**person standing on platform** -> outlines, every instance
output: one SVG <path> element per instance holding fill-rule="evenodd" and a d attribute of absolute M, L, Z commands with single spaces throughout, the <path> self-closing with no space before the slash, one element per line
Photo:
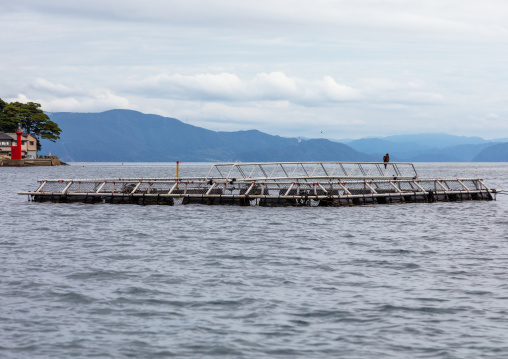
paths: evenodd
<path fill-rule="evenodd" d="M 389 161 L 390 160 L 389 155 L 387 152 L 386 154 L 383 158 L 384 165 L 385 169 L 387 168 L 387 164 Z"/>

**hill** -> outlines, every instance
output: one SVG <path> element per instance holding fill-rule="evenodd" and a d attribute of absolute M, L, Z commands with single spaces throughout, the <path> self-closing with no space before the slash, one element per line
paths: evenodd
<path fill-rule="evenodd" d="M 466 144 L 434 149 L 423 151 L 419 154 L 408 157 L 407 160 L 413 162 L 467 162 L 472 161 L 474 157 L 484 149 L 494 145 L 496 143 L 488 142 L 489 143 L 477 144 Z"/>
<path fill-rule="evenodd" d="M 61 157 L 62 161 L 91 161 L 141 162 L 149 161 L 162 162 L 184 161 L 189 162 L 219 162 L 242 161 L 247 162 L 284 161 L 381 161 L 384 154 L 389 152 L 392 161 L 409 162 L 456 162 L 479 161 L 508 161 L 508 151 L 505 144 L 485 140 L 479 137 L 455 136 L 441 133 L 388 136 L 381 138 L 364 138 L 357 140 L 330 141 L 325 139 L 303 140 L 300 144 L 297 139 L 270 135 L 256 130 L 229 132 L 217 132 L 186 124 L 174 118 L 170 118 L 127 110 L 111 110 L 100 113 L 49 113 L 50 118 L 57 123 L 62 130 L 61 140 L 55 143 L 42 140 L 43 154 L 50 152 Z"/>
<path fill-rule="evenodd" d="M 424 133 L 422 134 L 396 135 L 384 137 L 385 140 L 397 143 L 412 143 L 412 144 L 427 148 L 443 148 L 469 144 L 481 144 L 489 142 L 479 137 L 458 136 L 441 133 Z"/>
<path fill-rule="evenodd" d="M 377 154 L 378 158 L 380 153 L 389 153 L 392 160 L 397 161 L 420 162 L 465 162 L 470 161 L 483 150 L 497 143 L 488 141 L 478 137 L 472 137 L 456 136 L 437 133 L 439 134 L 403 135 L 391 136 L 380 138 L 365 138 L 349 142 L 348 145 L 357 151 L 372 155 Z"/>
<path fill-rule="evenodd" d="M 504 143 L 499 143 L 484 149 L 477 155 L 473 159 L 473 161 L 478 162 L 508 162 L 508 142 Z"/>
<path fill-rule="evenodd" d="M 91 162 L 96 161 L 139 162 L 147 161 L 162 162 L 182 161 L 189 162 L 226 162 L 239 160 L 266 161 L 273 161 L 283 158 L 288 161 L 292 158 L 297 161 L 308 160 L 318 161 L 333 160 L 356 161 L 361 159 L 366 160 L 370 158 L 343 144 L 324 140 L 303 141 L 300 145 L 297 139 L 270 135 L 256 130 L 229 132 L 217 132 L 186 124 L 176 119 L 142 113 L 129 110 L 112 110 L 99 113 L 49 113 L 51 120 L 57 123 L 62 130 L 61 139 L 55 143 L 47 141 L 42 142 L 44 154 L 50 152 L 61 157 L 65 161 Z M 292 156 L 293 152 L 300 156 Z"/>
<path fill-rule="evenodd" d="M 272 161 L 289 162 L 312 161 L 361 161 L 363 162 L 376 161 L 375 156 L 366 155 L 357 151 L 346 145 L 340 143 L 336 143 L 323 139 L 306 140 L 283 148 L 268 148 L 246 152 L 239 154 L 238 159 L 244 162 L 263 162 Z"/>

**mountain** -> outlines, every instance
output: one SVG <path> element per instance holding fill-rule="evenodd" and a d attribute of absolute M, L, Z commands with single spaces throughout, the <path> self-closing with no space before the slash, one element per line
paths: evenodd
<path fill-rule="evenodd" d="M 484 149 L 477 155 L 473 159 L 474 162 L 508 162 L 508 142 L 503 143 L 499 143 Z"/>
<path fill-rule="evenodd" d="M 368 154 L 375 155 L 379 158 L 385 153 L 389 153 L 392 161 L 423 162 L 463 162 L 470 161 L 484 149 L 496 144 L 495 142 L 487 141 L 478 137 L 472 137 L 456 136 L 438 133 L 438 134 L 403 135 L 391 136 L 380 138 L 365 138 L 349 142 L 348 145 L 357 151 Z"/>
<path fill-rule="evenodd" d="M 443 148 L 467 144 L 481 144 L 490 142 L 479 137 L 474 137 L 458 136 L 441 133 L 426 133 L 422 134 L 396 135 L 384 137 L 385 140 L 398 143 L 411 143 L 422 147 L 431 148 Z"/>
<path fill-rule="evenodd" d="M 424 151 L 417 155 L 410 156 L 405 160 L 412 162 L 467 162 L 472 161 L 472 159 L 484 149 L 494 145 L 496 143 L 486 142 L 488 143 L 476 144 L 466 144 L 442 148 L 433 149 Z"/>
<path fill-rule="evenodd" d="M 386 140 L 383 138 L 364 138 L 349 142 L 348 145 L 357 151 L 377 156 L 377 160 L 381 161 L 384 154 L 389 153 L 392 160 L 406 161 L 410 156 L 415 156 L 428 149 L 429 148 L 409 142 L 399 142 L 399 143 Z"/>
<path fill-rule="evenodd" d="M 375 157 L 358 152 L 346 145 L 323 139 L 315 139 L 300 142 L 283 148 L 268 148 L 240 153 L 238 159 L 245 162 L 263 162 L 272 161 L 289 162 L 312 161 L 359 161 L 363 162 L 376 161 Z"/>
<path fill-rule="evenodd" d="M 357 140 L 330 141 L 323 139 L 310 139 L 299 142 L 296 138 L 287 138 L 271 135 L 255 130 L 231 132 L 217 132 L 186 124 L 174 118 L 170 118 L 127 110 L 111 110 L 100 113 L 49 113 L 50 118 L 58 124 L 62 130 L 61 139 L 55 143 L 42 140 L 43 154 L 51 153 L 60 156 L 63 161 L 91 161 L 142 162 L 150 161 L 163 162 L 183 161 L 187 162 L 202 161 L 224 162 L 237 161 L 251 162 L 282 161 L 381 161 L 384 154 L 389 153 L 392 162 L 453 162 L 476 161 L 508 161 L 506 143 L 487 141 L 479 137 L 455 136 L 441 133 L 433 134 L 419 134 L 390 136 L 381 138 L 365 138 Z"/>
<path fill-rule="evenodd" d="M 326 140 L 303 141 L 299 144 L 297 139 L 269 135 L 256 130 L 229 132 L 217 132 L 186 124 L 176 119 L 142 113 L 129 110 L 112 110 L 99 113 L 49 113 L 51 120 L 57 123 L 62 130 L 61 139 L 55 143 L 45 141 L 41 143 L 45 154 L 50 152 L 65 161 L 79 161 L 90 162 L 95 161 L 140 162 L 147 161 L 162 162 L 183 161 L 187 162 L 202 161 L 225 162 L 255 158 L 259 161 L 273 161 L 277 158 L 293 158 L 298 161 L 309 160 L 319 161 L 332 160 L 356 161 L 369 158 L 345 145 Z M 301 154 L 302 157 L 288 156 L 293 152 Z"/>

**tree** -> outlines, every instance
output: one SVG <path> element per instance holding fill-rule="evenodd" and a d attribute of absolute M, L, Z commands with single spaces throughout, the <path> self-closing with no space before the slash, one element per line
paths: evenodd
<path fill-rule="evenodd" d="M 0 99 L 0 132 L 15 132 L 18 128 L 18 124 L 16 120 L 6 114 L 6 108 L 9 104 Z"/>
<path fill-rule="evenodd" d="M 24 104 L 19 102 L 15 102 L 8 104 L 0 99 L 0 130 L 3 132 L 15 132 L 19 126 L 25 133 L 34 135 L 37 139 L 37 146 L 40 151 L 41 147 L 40 139 L 47 139 L 53 142 L 60 138 L 61 130 L 55 122 L 51 121 L 48 115 L 47 115 L 40 109 L 41 105 L 37 103 L 31 102 Z"/>

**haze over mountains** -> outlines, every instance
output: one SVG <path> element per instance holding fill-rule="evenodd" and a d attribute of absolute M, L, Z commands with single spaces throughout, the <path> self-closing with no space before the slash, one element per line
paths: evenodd
<path fill-rule="evenodd" d="M 405 135 L 390 136 L 382 138 L 365 138 L 349 142 L 348 145 L 360 152 L 371 154 L 386 152 L 390 153 L 391 159 L 397 161 L 420 162 L 458 162 L 479 161 L 475 158 L 485 149 L 499 143 L 498 142 L 488 141 L 478 137 L 467 137 L 444 134 L 436 133 L 438 134 L 427 134 Z M 483 161 L 489 161 L 486 157 Z"/>
<path fill-rule="evenodd" d="M 388 152 L 392 161 L 430 162 L 497 161 L 508 161 L 508 143 L 488 141 L 478 137 L 465 137 L 442 134 L 425 134 L 392 136 L 381 138 L 365 138 L 357 140 L 332 141 L 324 139 L 301 140 L 270 135 L 256 130 L 229 132 L 213 131 L 187 124 L 175 119 L 128 110 L 112 110 L 99 113 L 52 113 L 48 114 L 62 129 L 61 139 L 55 143 L 42 141 L 42 155 L 50 152 L 65 161 L 86 162 L 98 161 L 137 162 L 151 161 L 158 162 L 184 161 L 189 162 L 220 162 L 241 161 L 245 162 L 278 161 L 381 161 L 383 155 Z"/>

